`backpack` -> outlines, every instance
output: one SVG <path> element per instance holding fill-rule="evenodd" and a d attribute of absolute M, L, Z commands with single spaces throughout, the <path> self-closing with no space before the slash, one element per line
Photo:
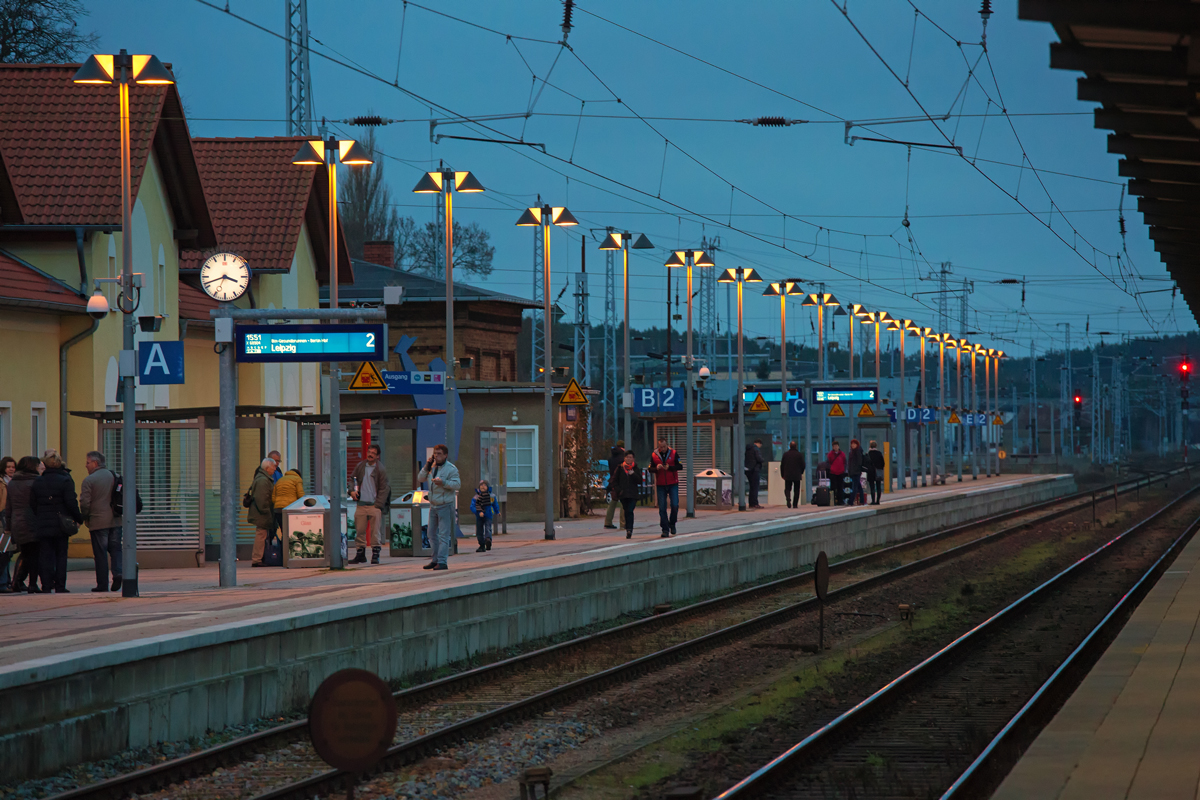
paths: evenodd
<path fill-rule="evenodd" d="M 123 479 L 121 475 L 113 472 L 114 481 L 110 499 L 110 506 L 114 516 L 123 516 L 124 511 L 123 496 Z M 141 514 L 143 509 L 143 503 L 139 492 L 135 489 L 135 501 L 136 509 L 135 514 Z"/>

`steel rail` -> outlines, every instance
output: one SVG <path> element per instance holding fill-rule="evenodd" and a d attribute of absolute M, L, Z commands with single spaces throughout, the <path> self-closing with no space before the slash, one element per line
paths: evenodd
<path fill-rule="evenodd" d="M 435 700 L 449 691 L 457 691 L 599 642 L 652 631 L 695 616 L 785 590 L 812 580 L 813 570 L 806 571 L 560 643 L 396 692 L 394 696 L 401 711 Z M 121 800 L 152 791 L 246 760 L 250 756 L 295 741 L 307 728 L 307 719 L 300 719 L 136 771 L 53 795 L 47 800 Z M 510 715 L 577 694 L 594 685 L 646 671 L 655 663 L 668 664 L 691 651 L 714 646 L 771 626 L 815 606 L 813 597 L 551 690 L 470 720 L 465 720 L 389 751 L 406 764 L 411 759 L 399 750 L 412 743 L 417 752 L 441 748 L 480 729 L 489 727 L 484 716 L 495 726 L 494 715 L 507 710 Z M 1024 529 L 1087 508 L 1095 493 L 1083 491 L 957 525 L 830 564 L 831 573 L 839 574 L 933 542 L 1046 509 L 1048 513 L 829 592 L 832 601 L 926 568 Z M 1107 491 L 1123 494 L 1167 480 L 1184 471 L 1179 468 L 1112 485 Z M 309 781 L 332 780 L 334 770 L 315 776 Z M 292 795 L 267 793 L 254 800 Z M 295 797 L 312 797 L 301 792 Z"/>
<path fill-rule="evenodd" d="M 1195 495 L 1200 487 L 1193 487 L 1147 517 L 1086 555 L 900 675 L 772 760 L 717 796 L 713 800 L 740 800 L 761 796 L 770 791 L 804 761 L 824 751 L 836 737 L 842 736 L 855 726 L 867 723 L 871 715 L 888 704 L 905 689 L 917 681 L 925 679 L 959 653 L 979 643 L 1031 602 L 1056 589 L 1065 580 L 1091 564 L 1111 548 L 1158 519 Z"/>

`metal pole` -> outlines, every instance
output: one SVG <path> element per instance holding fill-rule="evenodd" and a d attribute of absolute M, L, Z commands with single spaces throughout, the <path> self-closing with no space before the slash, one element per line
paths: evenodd
<path fill-rule="evenodd" d="M 812 418 L 812 409 L 808 407 L 808 403 L 811 398 L 811 380 L 806 380 L 803 384 L 804 399 L 806 404 L 805 429 L 806 468 L 804 474 L 804 496 L 806 500 L 812 498 L 813 486 L 811 475 L 817 462 L 808 463 L 812 456 L 811 450 L 812 428 L 811 422 Z"/>
<path fill-rule="evenodd" d="M 789 447 L 790 432 L 789 427 L 789 415 L 787 383 L 786 334 L 786 293 L 788 286 L 787 282 L 780 282 L 782 292 L 780 296 L 781 344 L 781 427 L 783 442 L 782 447 L 785 453 Z"/>
<path fill-rule="evenodd" d="M 744 457 L 744 357 L 743 334 L 743 285 L 742 276 L 739 272 L 737 283 L 737 315 L 738 373 L 736 402 L 737 408 L 737 432 L 735 450 L 733 455 L 735 483 L 737 490 L 739 511 L 746 511 L 746 480 L 743 465 L 737 465 L 738 458 Z"/>
<path fill-rule="evenodd" d="M 544 389 L 544 419 L 542 457 L 544 463 L 542 467 L 545 517 L 544 540 L 555 540 L 554 520 L 555 474 L 553 459 L 554 447 L 553 405 L 551 376 L 552 370 L 552 326 L 550 290 L 550 218 L 552 211 L 548 205 L 542 208 L 544 313 L 544 350 L 545 354 Z"/>
<path fill-rule="evenodd" d="M 946 474 L 944 438 L 945 426 L 945 397 L 944 340 L 939 339 L 939 416 L 936 427 L 937 433 L 937 462 L 938 479 L 944 486 Z"/>
<path fill-rule="evenodd" d="M 958 430 L 957 453 L 957 482 L 963 482 L 962 470 L 965 451 L 965 433 L 967 429 L 965 422 L 962 398 L 963 388 L 961 350 L 961 344 L 956 344 L 956 369 L 957 378 L 955 395 L 957 408 L 960 415 L 960 422 Z"/>
<path fill-rule="evenodd" d="M 694 256 L 690 250 L 686 257 L 687 302 L 685 382 L 686 437 L 687 442 L 685 463 L 687 496 L 686 505 L 686 517 L 691 518 L 695 517 L 694 496 L 694 426 L 693 407 L 694 379 L 695 373 L 692 352 L 692 288 Z"/>
<path fill-rule="evenodd" d="M 452 174 L 443 176 L 443 191 L 445 207 L 445 280 L 446 306 L 446 348 L 445 352 L 446 388 L 445 438 L 449 453 L 455 460 L 459 459 L 457 436 L 456 411 L 456 362 L 454 336 L 453 258 L 452 206 L 451 189 L 454 179 Z"/>
<path fill-rule="evenodd" d="M 996 414 L 998 417 L 1000 413 L 999 374 L 998 376 L 999 362 L 999 356 L 996 356 L 993 368 L 993 388 L 995 395 L 995 404 Z M 1001 428 L 998 438 L 995 460 L 995 474 L 998 478 L 1000 474 L 1000 462 L 999 453 L 1002 443 L 1002 436 L 1003 430 L 1002 426 L 996 426 Z"/>
<path fill-rule="evenodd" d="M 631 411 L 630 364 L 630 308 L 629 285 L 629 234 L 623 234 L 623 259 L 624 327 L 623 340 L 624 362 L 624 385 L 622 402 L 623 408 L 623 428 L 625 447 L 633 450 Z"/>
<path fill-rule="evenodd" d="M 991 407 L 990 372 L 991 356 L 985 353 L 984 358 L 985 372 L 985 398 L 984 407 L 985 423 L 983 435 L 984 440 L 985 472 L 986 477 L 992 477 L 991 460 L 991 433 L 993 429 Z"/>
<path fill-rule="evenodd" d="M 236 563 L 237 506 L 235 502 L 238 481 L 236 454 L 237 450 L 236 407 L 237 402 L 235 350 L 235 342 L 225 342 L 219 356 L 219 392 L 220 396 L 219 431 L 221 442 L 219 461 L 222 500 L 220 513 L 221 527 L 219 566 L 219 585 L 224 588 L 237 586 Z"/>
<path fill-rule="evenodd" d="M 825 367 L 824 326 L 824 296 L 823 292 L 819 296 L 819 300 L 817 304 L 819 345 L 818 350 L 818 371 L 819 377 L 823 382 L 826 378 Z M 826 453 L 827 414 L 822 414 L 821 419 L 820 442 L 817 455 L 822 456 Z"/>
<path fill-rule="evenodd" d="M 928 429 L 922 420 L 918 425 L 918 460 L 920 475 L 920 485 L 923 487 L 928 485 L 927 469 L 929 467 L 925 441 L 928 437 Z M 920 382 L 922 394 L 921 403 L 921 409 L 928 407 L 928 392 L 926 366 L 926 339 L 923 333 L 919 335 L 921 348 L 920 357 Z"/>
<path fill-rule="evenodd" d="M 976 376 L 976 352 L 973 348 L 970 350 L 971 364 L 971 399 L 972 413 L 977 416 L 979 412 Z M 978 465 L 977 440 L 978 438 L 976 429 L 977 425 L 972 425 L 970 428 L 970 446 L 972 458 L 972 474 L 973 480 L 977 480 L 979 472 Z"/>
<path fill-rule="evenodd" d="M 328 549 L 330 569 L 344 569 L 341 548 L 342 497 L 346 490 L 346 458 L 341 435 L 340 402 L 340 363 L 330 363 L 330 475 L 332 485 L 329 492 L 330 500 L 330 523 L 333 527 L 332 545 Z M 336 164 L 337 142 L 331 138 L 326 144 L 329 191 L 329 221 L 330 309 L 337 309 L 339 303 L 338 280 L 339 275 L 337 242 L 338 238 Z"/>
<path fill-rule="evenodd" d="M 897 408 L 897 426 L 900 432 L 897 453 L 897 463 L 898 467 L 897 486 L 898 491 L 906 488 L 907 477 L 906 472 L 906 453 L 908 442 L 907 409 L 905 371 L 905 343 L 906 333 L 901 325 L 900 332 L 900 373 L 901 383 Z"/>
<path fill-rule="evenodd" d="M 136 413 L 135 382 L 136 360 L 134 356 L 134 309 L 132 302 L 134 287 L 131 220 L 131 181 L 129 72 L 124 58 L 118 82 L 120 103 L 122 224 L 122 282 L 123 342 L 122 365 L 124 396 L 122 416 L 122 467 L 126 501 L 123 512 L 123 533 L 122 556 L 123 572 L 122 597 L 139 597 L 138 583 L 136 505 L 132 500 L 136 495 Z"/>

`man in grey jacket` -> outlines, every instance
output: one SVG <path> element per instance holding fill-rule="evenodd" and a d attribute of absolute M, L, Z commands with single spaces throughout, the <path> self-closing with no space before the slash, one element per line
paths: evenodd
<path fill-rule="evenodd" d="M 451 549 L 457 512 L 456 507 L 456 493 L 461 487 L 461 480 L 456 466 L 448 461 L 448 447 L 444 444 L 437 444 L 433 450 L 433 455 L 418 475 L 418 482 L 430 481 L 429 499 L 431 504 L 428 524 L 433 550 L 433 560 L 424 569 L 448 570 L 447 559 Z"/>
<path fill-rule="evenodd" d="M 113 514 L 112 497 L 116 475 L 107 469 L 105 455 L 97 451 L 92 451 L 86 454 L 85 466 L 89 474 L 82 482 L 79 497 L 80 510 L 89 528 L 94 557 L 97 584 L 93 592 L 110 592 L 108 581 L 110 559 L 113 579 L 111 589 L 114 593 L 122 588 L 122 518 Z"/>

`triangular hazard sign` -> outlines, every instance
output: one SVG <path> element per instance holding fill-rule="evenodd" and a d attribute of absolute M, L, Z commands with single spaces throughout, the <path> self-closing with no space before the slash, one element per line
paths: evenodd
<path fill-rule="evenodd" d="M 748 408 L 748 411 L 752 413 L 761 413 L 770 411 L 770 407 L 763 396 L 761 392 L 758 392 L 754 400 Z"/>
<path fill-rule="evenodd" d="M 387 386 L 378 368 L 371 362 L 362 362 L 351 381 L 348 388 L 351 391 L 386 391 Z"/>
<path fill-rule="evenodd" d="M 992 424 L 998 426 L 1002 426 L 1003 422 L 1002 418 L 998 415 L 994 417 Z"/>
<path fill-rule="evenodd" d="M 961 424 L 961 420 L 955 411 L 952 412 L 948 420 L 949 424 Z"/>
<path fill-rule="evenodd" d="M 864 403 L 858 412 L 857 417 L 874 417 L 875 415 L 869 404 Z"/>
<path fill-rule="evenodd" d="M 834 404 L 828 413 L 827 417 L 844 417 L 845 414 L 840 404 Z"/>
<path fill-rule="evenodd" d="M 558 405 L 588 405 L 588 401 L 582 390 L 573 377 L 565 390 L 558 400 Z"/>

